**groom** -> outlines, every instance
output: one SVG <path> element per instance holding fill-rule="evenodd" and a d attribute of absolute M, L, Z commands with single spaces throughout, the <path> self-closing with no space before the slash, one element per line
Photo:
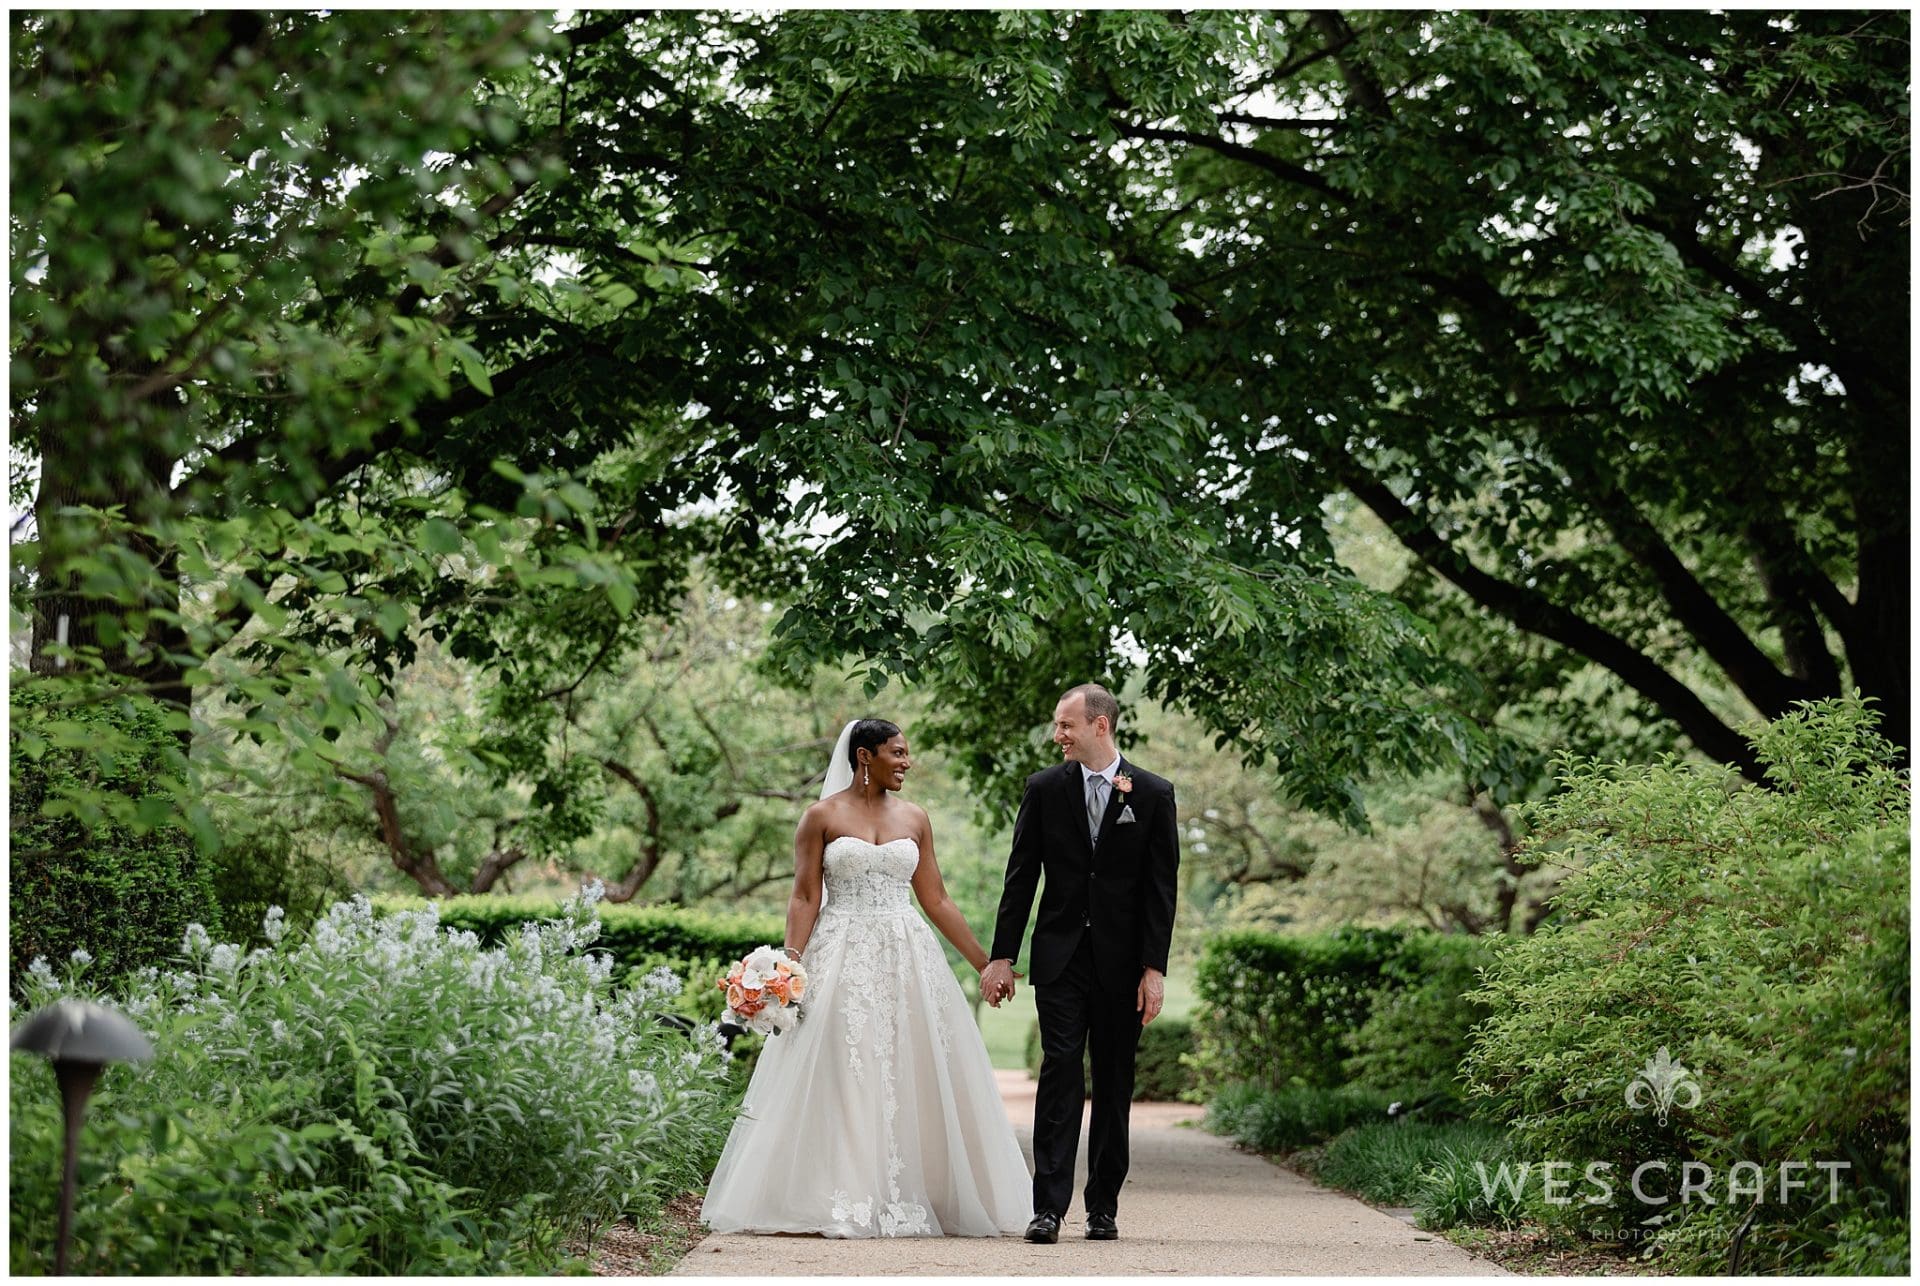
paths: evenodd
<path fill-rule="evenodd" d="M 1033 1219 L 1025 1235 L 1029 1242 L 1055 1244 L 1070 1200 L 1086 1088 L 1083 1082 L 1083 1052 L 1091 1045 L 1092 1104 L 1084 1201 L 1088 1239 L 1115 1240 L 1118 1195 L 1128 1170 L 1128 1123 L 1139 1031 L 1159 1014 L 1174 914 L 1179 853 L 1174 793 L 1169 782 L 1121 760 L 1114 740 L 1120 708 L 1110 692 L 1097 684 L 1083 684 L 1066 691 L 1055 708 L 1053 737 L 1066 761 L 1029 777 L 1017 819 L 989 965 L 981 974 L 982 996 L 995 1006 L 1014 993 L 1013 966 L 1043 872 L 1045 879 L 1029 955 L 1043 1054 L 1035 1105 Z"/>

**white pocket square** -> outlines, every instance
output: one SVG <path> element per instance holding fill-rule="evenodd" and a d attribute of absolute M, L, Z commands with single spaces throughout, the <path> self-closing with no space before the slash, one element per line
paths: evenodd
<path fill-rule="evenodd" d="M 1125 805 L 1122 812 L 1116 820 L 1116 825 L 1133 824 L 1137 820 L 1130 805 Z"/>

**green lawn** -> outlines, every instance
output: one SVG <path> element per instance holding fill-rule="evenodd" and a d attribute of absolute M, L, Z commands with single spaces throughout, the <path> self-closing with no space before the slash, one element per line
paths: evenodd
<path fill-rule="evenodd" d="M 993 1064 L 997 1068 L 1020 1068 L 1026 1065 L 1026 1038 L 1035 1018 L 1032 989 L 1022 979 L 1013 999 L 996 1009 L 982 1005 L 978 1010 L 980 1029 Z M 1175 973 L 1167 981 L 1163 1017 L 1181 1019 L 1189 1018 L 1196 1005 L 1189 968 Z"/>

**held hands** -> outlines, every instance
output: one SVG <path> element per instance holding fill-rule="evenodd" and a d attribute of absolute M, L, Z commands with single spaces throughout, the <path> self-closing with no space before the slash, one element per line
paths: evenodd
<path fill-rule="evenodd" d="M 1164 976 L 1160 971 L 1149 967 L 1144 970 L 1138 986 L 1136 998 L 1136 1009 L 1141 1015 L 1141 1023 L 1143 1027 L 1152 1022 L 1160 1013 L 1164 1002 Z"/>
<path fill-rule="evenodd" d="M 1015 995 L 1015 979 L 1024 976 L 1012 970 L 1012 961 L 1004 959 L 989 960 L 980 973 L 981 997 L 992 1007 L 997 1008 L 1002 1001 Z"/>

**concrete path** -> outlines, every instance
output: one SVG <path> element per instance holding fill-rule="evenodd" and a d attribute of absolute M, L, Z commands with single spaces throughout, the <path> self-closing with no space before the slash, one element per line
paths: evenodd
<path fill-rule="evenodd" d="M 1199 1128 L 1202 1108 L 1182 1104 L 1134 1104 L 1131 1120 L 1132 1160 L 1119 1211 L 1120 1241 L 1087 1242 L 1080 1210 L 1071 1211 L 1057 1246 L 1034 1246 L 1016 1237 L 837 1240 L 806 1236 L 709 1235 L 690 1251 L 672 1275 L 753 1277 L 903 1275 L 945 1276 L 1286 1275 L 1505 1276 L 1501 1268 L 1353 1198 L 1325 1189 Z M 1023 1070 L 998 1072 L 1003 1097 L 1029 1163 L 1034 1084 Z M 1083 1132 L 1076 1195 L 1086 1176 Z"/>

